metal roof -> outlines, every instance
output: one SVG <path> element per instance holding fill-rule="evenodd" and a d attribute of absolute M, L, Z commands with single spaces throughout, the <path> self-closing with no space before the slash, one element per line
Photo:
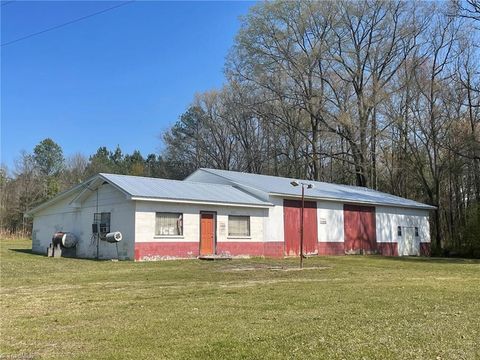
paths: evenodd
<path fill-rule="evenodd" d="M 431 209 L 435 209 L 435 207 L 408 199 L 362 187 L 343 185 L 314 181 L 255 174 L 223 170 L 219 170 L 202 168 L 198 170 L 219 176 L 230 181 L 234 184 L 241 185 L 262 191 L 270 195 L 299 196 L 300 192 L 299 187 L 294 187 L 290 184 L 293 180 L 302 181 L 314 184 L 314 189 L 306 189 L 305 193 L 306 197 L 326 200 L 379 205 L 385 205 L 410 208 Z"/>
<path fill-rule="evenodd" d="M 230 185 L 221 185 L 188 181 L 183 181 L 146 177 L 132 176 L 102 173 L 98 175 L 135 199 L 143 199 L 148 200 L 152 199 L 169 200 L 173 201 L 176 200 L 209 203 L 220 203 L 242 205 L 261 206 L 263 207 L 272 206 L 271 203 L 261 200 L 249 194 Z"/>

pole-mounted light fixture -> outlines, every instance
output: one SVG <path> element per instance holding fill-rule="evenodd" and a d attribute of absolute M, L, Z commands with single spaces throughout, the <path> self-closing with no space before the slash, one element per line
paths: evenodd
<path fill-rule="evenodd" d="M 300 185 L 302 186 L 301 201 L 301 226 L 300 230 L 301 234 L 300 241 L 300 268 L 303 268 L 303 251 L 304 229 L 304 195 L 305 187 L 308 189 L 312 189 L 314 186 L 314 184 L 310 183 L 301 182 L 294 180 L 289 183 L 293 186 L 296 187 Z"/>

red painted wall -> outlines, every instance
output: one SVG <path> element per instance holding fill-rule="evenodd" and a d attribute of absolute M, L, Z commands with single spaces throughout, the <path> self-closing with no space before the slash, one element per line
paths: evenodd
<path fill-rule="evenodd" d="M 217 242 L 217 254 L 224 254 L 234 256 L 248 255 L 253 256 L 264 256 L 264 242 Z"/>
<path fill-rule="evenodd" d="M 367 206 L 349 205 L 345 204 L 344 207 L 344 228 L 345 252 L 358 252 L 363 251 L 367 253 L 372 253 L 377 250 L 376 235 L 376 229 L 375 208 Z"/>
<path fill-rule="evenodd" d="M 300 241 L 301 237 L 300 233 L 301 223 L 301 201 L 297 200 L 284 200 L 284 227 L 285 249 L 285 255 L 290 256 L 298 256 L 300 252 Z M 304 254 L 316 254 L 318 250 L 317 247 L 318 236 L 317 227 L 317 213 L 316 202 L 310 201 L 305 201 L 304 206 L 304 242 L 303 244 Z"/>
<path fill-rule="evenodd" d="M 196 258 L 199 254 L 199 242 L 142 242 L 135 244 L 135 260 L 157 260 L 171 258 Z M 246 241 L 244 242 L 221 242 L 217 243 L 217 254 L 225 254 L 233 256 L 239 256 L 243 255 L 252 256 L 283 257 L 284 246 L 284 242 L 256 242 Z"/>
<path fill-rule="evenodd" d="M 321 255 L 345 255 L 344 244 L 343 242 L 319 242 L 318 245 L 318 254 Z"/>
<path fill-rule="evenodd" d="M 246 241 L 244 242 L 221 242 L 217 243 L 217 254 L 224 254 L 232 256 L 255 256 L 278 257 L 283 257 L 283 242 L 256 242 Z"/>
<path fill-rule="evenodd" d="M 284 255 L 284 242 L 265 242 L 264 245 L 264 256 L 269 257 L 283 257 Z"/>
<path fill-rule="evenodd" d="M 398 256 L 398 245 L 395 241 L 394 243 L 377 243 L 377 249 L 379 253 L 380 254 L 384 256 Z"/>
<path fill-rule="evenodd" d="M 185 258 L 196 258 L 199 254 L 199 242 L 140 242 L 135 244 L 135 260 L 153 260 L 172 257 Z"/>

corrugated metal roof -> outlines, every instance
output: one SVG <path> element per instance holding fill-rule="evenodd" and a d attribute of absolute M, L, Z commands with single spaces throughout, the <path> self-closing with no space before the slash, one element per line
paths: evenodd
<path fill-rule="evenodd" d="M 210 169 L 203 168 L 198 171 L 203 171 L 220 176 L 234 183 L 254 188 L 269 194 L 278 194 L 294 196 L 298 196 L 300 192 L 299 187 L 294 187 L 290 184 L 292 180 L 303 181 L 314 184 L 314 189 L 307 189 L 305 193 L 308 197 L 335 201 L 339 201 L 355 203 L 361 203 L 396 206 L 411 208 L 434 209 L 435 207 L 408 199 L 362 187 L 335 184 L 323 182 L 303 180 L 288 178 L 247 173 L 231 171 Z"/>
<path fill-rule="evenodd" d="M 237 204 L 261 206 L 271 206 L 272 204 L 261 200 L 229 185 L 221 185 L 188 181 L 169 180 L 165 179 L 145 177 L 110 174 L 101 173 L 100 176 L 113 185 L 127 193 L 129 195 L 136 198 L 161 199 L 190 201 L 220 203 Z"/>

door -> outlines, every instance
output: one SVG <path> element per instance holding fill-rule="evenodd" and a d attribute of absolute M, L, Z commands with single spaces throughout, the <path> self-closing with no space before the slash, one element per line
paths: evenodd
<path fill-rule="evenodd" d="M 404 256 L 420 256 L 420 245 L 415 235 L 415 227 L 402 227 L 402 238 L 399 239 L 399 255 Z"/>
<path fill-rule="evenodd" d="M 372 253 L 376 252 L 376 232 L 375 207 L 352 205 L 344 205 L 344 240 L 345 252 L 348 254 Z"/>
<path fill-rule="evenodd" d="M 211 255 L 215 254 L 215 239 L 216 241 L 215 232 L 215 213 L 211 213 L 201 212 L 200 215 L 200 255 Z"/>
<path fill-rule="evenodd" d="M 301 201 L 297 200 L 284 200 L 284 227 L 285 249 L 285 255 L 290 256 L 297 256 L 300 254 L 301 222 Z M 308 201 L 304 201 L 304 232 L 303 251 L 304 255 L 309 255 L 318 254 L 318 249 L 317 244 L 318 240 L 317 221 L 317 209 L 316 202 Z"/>

